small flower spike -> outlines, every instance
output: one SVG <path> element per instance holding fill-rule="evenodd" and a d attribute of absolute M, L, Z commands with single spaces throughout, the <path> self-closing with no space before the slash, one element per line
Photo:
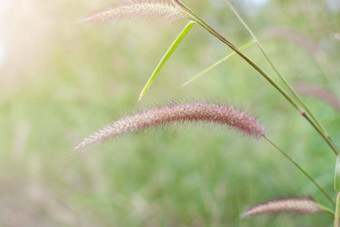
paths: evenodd
<path fill-rule="evenodd" d="M 187 16 L 178 5 L 172 3 L 159 0 L 137 0 L 132 2 L 123 4 L 115 7 L 104 10 L 93 15 L 80 21 L 80 22 L 93 21 L 104 21 L 115 18 L 125 18 L 139 16 L 150 16 L 163 17 L 171 21 L 174 21 L 178 19 L 187 18 Z"/>
<path fill-rule="evenodd" d="M 250 117 L 243 113 L 235 110 L 233 108 L 214 104 L 203 104 L 198 103 L 194 104 L 184 104 L 172 105 L 153 109 L 130 116 L 127 117 L 114 122 L 86 138 L 73 149 L 77 150 L 90 144 L 97 144 L 119 135 L 130 133 L 163 124 L 167 124 L 177 122 L 211 122 L 237 129 L 247 135 L 257 139 L 264 135 L 264 129 L 254 118 Z"/>
<path fill-rule="evenodd" d="M 311 214 L 317 212 L 322 211 L 320 208 L 318 203 L 311 199 L 307 198 L 292 198 L 288 199 L 282 200 L 277 200 L 262 204 L 256 206 L 245 212 L 242 216 L 243 217 L 267 213 L 272 213 L 283 212 L 285 211 L 306 214 Z"/>

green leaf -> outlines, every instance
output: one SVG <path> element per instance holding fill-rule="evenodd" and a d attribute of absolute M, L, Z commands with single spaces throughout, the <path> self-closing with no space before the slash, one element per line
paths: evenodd
<path fill-rule="evenodd" d="M 181 87 L 183 87 L 187 85 L 197 79 L 201 76 L 217 66 L 228 59 L 236 54 L 236 52 L 233 52 L 231 53 L 225 57 L 221 59 L 215 63 L 198 74 L 189 80 L 184 83 L 183 83 Z M 255 41 L 253 40 L 244 45 L 245 46 L 240 47 L 240 51 L 241 50 L 245 49 L 255 43 Z"/>
<path fill-rule="evenodd" d="M 334 178 L 334 187 L 336 192 L 340 192 L 340 155 L 337 156 L 337 157 L 335 169 Z"/>
<path fill-rule="evenodd" d="M 176 38 L 163 56 L 145 85 L 140 94 L 138 100 L 140 101 L 143 97 L 146 92 L 161 70 L 170 57 L 174 52 L 179 45 L 188 33 L 196 23 L 197 22 L 191 21 L 184 27 L 184 28 Z"/>

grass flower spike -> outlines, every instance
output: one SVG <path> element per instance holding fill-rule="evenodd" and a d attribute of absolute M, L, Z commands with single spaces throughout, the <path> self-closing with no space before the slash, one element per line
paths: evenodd
<path fill-rule="evenodd" d="M 128 18 L 136 16 L 162 16 L 171 21 L 178 20 L 176 19 L 186 18 L 187 16 L 178 5 L 172 3 L 159 0 L 137 0 L 132 2 L 123 4 L 121 5 L 104 10 L 93 15 L 80 21 L 80 22 L 93 21 L 105 21 L 109 19 L 116 18 L 121 18 L 128 17 Z"/>
<path fill-rule="evenodd" d="M 294 85 L 294 87 L 297 91 L 298 92 L 302 94 L 313 96 L 316 98 L 329 104 L 334 108 L 339 111 L 340 111 L 340 99 L 336 96 L 337 95 L 326 88 L 322 86 L 314 84 L 302 83 L 298 83 Z"/>
<path fill-rule="evenodd" d="M 97 144 L 119 135 L 130 133 L 163 124 L 178 122 L 210 122 L 219 124 L 237 129 L 247 135 L 258 139 L 259 138 L 264 135 L 264 129 L 255 119 L 244 114 L 229 107 L 213 104 L 198 104 L 186 104 L 172 105 L 153 109 L 130 116 L 127 117 L 114 122 L 86 138 L 74 148 L 76 150 L 90 144 Z"/>
<path fill-rule="evenodd" d="M 259 205 L 252 208 L 243 214 L 242 217 L 267 213 L 274 213 L 286 211 L 299 213 L 310 214 L 317 212 L 322 211 L 319 204 L 313 200 L 308 198 L 292 198 L 288 199 L 282 200 L 277 200 L 262 204 Z"/>

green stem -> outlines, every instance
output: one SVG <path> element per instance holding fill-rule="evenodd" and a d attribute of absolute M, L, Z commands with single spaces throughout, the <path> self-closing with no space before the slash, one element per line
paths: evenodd
<path fill-rule="evenodd" d="M 337 154 L 338 156 L 339 152 L 338 149 L 332 141 L 324 134 L 322 132 L 317 126 L 308 116 L 305 112 L 302 112 L 302 115 L 312 126 L 322 137 L 325 141 L 332 149 L 336 156 Z"/>
<path fill-rule="evenodd" d="M 314 178 L 309 175 L 300 165 L 293 160 L 290 156 L 277 146 L 274 142 L 264 135 L 263 134 L 263 138 L 266 140 L 277 150 L 284 156 L 298 169 L 309 179 L 330 202 L 334 208 L 335 205 L 334 202 L 328 193 L 316 182 Z"/>
<path fill-rule="evenodd" d="M 304 112 L 300 107 L 295 100 L 291 98 L 287 92 L 274 80 L 254 62 L 247 56 L 242 52 L 233 44 L 221 35 L 201 19 L 190 9 L 181 2 L 178 0 L 174 0 L 191 18 L 191 19 L 195 21 L 208 31 L 210 33 L 228 46 L 233 50 L 249 64 L 265 78 L 272 86 L 278 90 L 281 95 L 285 97 L 290 104 L 301 113 L 305 113 Z M 325 136 L 321 130 L 316 130 L 322 137 L 325 141 L 328 144 L 335 154 L 338 154 L 338 149 L 333 145 L 335 144 L 331 142 L 327 136 Z M 320 129 L 313 126 L 316 124 L 312 125 L 315 129 Z M 303 115 L 307 116 L 306 114 Z"/>
<path fill-rule="evenodd" d="M 183 87 L 187 85 L 200 77 L 204 74 L 216 67 L 220 64 L 236 54 L 237 53 L 233 51 L 233 52 L 229 54 L 225 57 L 221 59 L 204 70 L 198 74 L 187 81 L 180 86 Z M 251 40 L 251 41 L 241 47 L 240 46 L 240 50 L 242 50 L 250 46 L 256 42 L 253 40 Z"/>
<path fill-rule="evenodd" d="M 335 215 L 335 214 L 334 210 L 331 209 L 325 206 L 319 204 L 319 208 L 323 211 L 333 216 Z"/>
<path fill-rule="evenodd" d="M 337 193 L 336 207 L 334 219 L 334 227 L 339 227 L 339 215 L 340 217 L 339 213 L 340 197 L 340 192 Z"/>
<path fill-rule="evenodd" d="M 301 105 L 316 124 L 329 141 L 333 144 L 333 143 L 329 135 L 329 134 L 325 128 L 317 118 L 310 110 L 309 108 L 302 99 L 295 91 L 287 80 L 278 70 L 267 54 L 262 45 L 252 30 L 238 13 L 232 5 L 228 0 L 225 0 L 226 3 L 231 10 L 243 25 L 250 34 L 252 37 L 256 42 L 256 44 L 267 61 L 283 83 L 286 86 L 293 97 Z M 339 150 L 337 149 L 337 150 L 339 154 Z"/>
<path fill-rule="evenodd" d="M 265 72 L 254 62 L 247 56 L 242 52 L 233 44 L 221 35 L 201 19 L 193 12 L 186 6 L 178 0 L 175 0 L 176 3 L 180 5 L 183 10 L 190 16 L 192 20 L 194 20 L 204 28 L 210 33 L 228 46 L 240 56 L 249 64 L 256 70 L 273 86 L 297 109 L 300 111 L 302 111 L 295 101 L 279 86 L 277 82 L 276 82 Z"/>

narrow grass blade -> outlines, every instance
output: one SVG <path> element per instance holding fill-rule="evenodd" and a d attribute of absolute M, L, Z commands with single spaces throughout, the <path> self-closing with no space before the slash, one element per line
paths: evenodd
<path fill-rule="evenodd" d="M 336 192 L 340 192 L 340 156 L 339 154 L 336 160 L 336 163 L 334 177 L 334 188 Z"/>
<path fill-rule="evenodd" d="M 196 23 L 197 22 L 191 21 L 184 27 L 184 28 L 181 32 L 176 38 L 164 55 L 158 64 L 147 82 L 141 92 L 138 99 L 140 101 L 143 97 L 146 92 L 161 70 L 170 57 L 174 52 L 179 45 L 188 33 Z"/>
<path fill-rule="evenodd" d="M 216 67 L 220 64 L 236 54 L 236 52 L 233 52 L 231 53 L 225 57 L 221 59 L 209 67 L 204 70 L 203 71 L 192 78 L 184 83 L 183 83 L 181 87 L 183 87 L 187 85 L 197 79 L 201 76 L 206 73 L 212 69 Z M 245 46 L 240 47 L 240 50 L 243 50 L 255 43 L 255 41 L 253 40 L 244 45 Z"/>

